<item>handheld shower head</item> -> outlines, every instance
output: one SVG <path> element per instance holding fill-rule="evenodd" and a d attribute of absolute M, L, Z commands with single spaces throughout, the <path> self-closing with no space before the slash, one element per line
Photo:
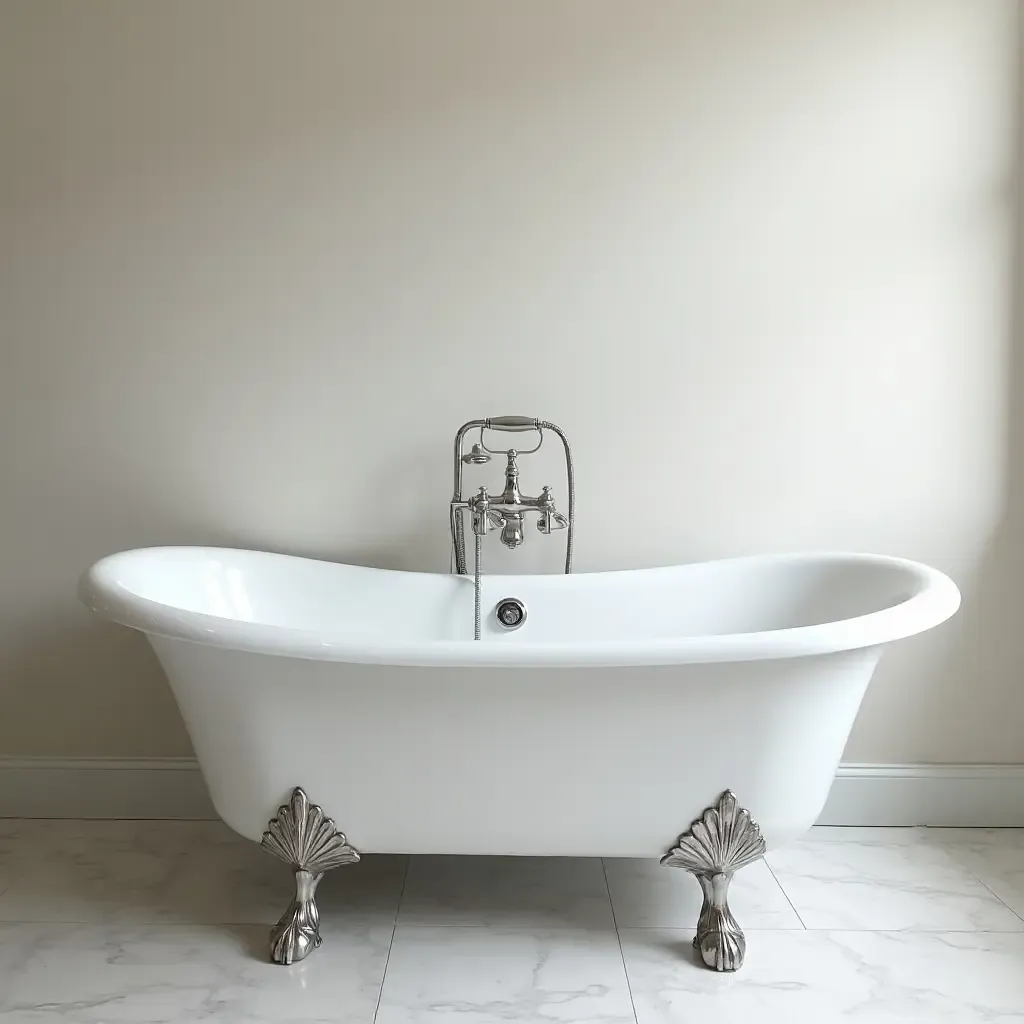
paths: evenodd
<path fill-rule="evenodd" d="M 479 443 L 472 444 L 471 451 L 462 456 L 462 462 L 467 465 L 483 465 L 487 463 L 491 460 L 491 455 L 486 452 Z"/>

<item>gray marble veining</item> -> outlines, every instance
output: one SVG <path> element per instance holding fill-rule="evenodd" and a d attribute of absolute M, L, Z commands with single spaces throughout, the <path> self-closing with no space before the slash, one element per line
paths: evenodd
<path fill-rule="evenodd" d="M 803 931 L 778 931 L 749 958 L 743 972 L 726 977 L 679 964 L 693 933 L 685 931 L 623 930 L 620 935 L 639 1024 L 673 1024 L 694 1021 L 713 1021 L 717 1024 L 749 1024 L 754 1021 L 812 1024 L 847 1021 L 875 1024 L 933 1024 L 990 1024 L 1024 1020 L 1024 935 L 1000 933 L 950 933 Z"/>
<path fill-rule="evenodd" d="M 1024 922 L 943 845 L 925 841 L 903 842 L 835 842 L 812 839 L 766 855 L 770 867 L 807 929 L 958 931 L 1023 931 Z"/>
<path fill-rule="evenodd" d="M 0 1021 L 142 1024 L 208 1021 L 214 1024 L 508 1024 L 686 1024 L 690 1022 L 816 1024 L 824 1022 L 1006 1024 L 1024 1019 L 1024 831 L 940 829 L 814 829 L 806 842 L 778 852 L 737 875 L 734 896 L 751 941 L 746 964 L 738 975 L 719 975 L 696 964 L 690 940 L 700 893 L 690 878 L 645 862 L 559 859 L 373 857 L 326 879 L 318 892 L 325 944 L 315 957 L 287 969 L 266 964 L 266 933 L 291 885 L 288 869 L 216 822 L 0 821 Z"/>
<path fill-rule="evenodd" d="M 549 1024 L 554 1021 L 596 1024 L 632 1024 L 634 1016 L 618 941 L 614 929 L 546 929 L 401 926 L 397 927 L 376 1024 L 507 1024 Z"/>
<path fill-rule="evenodd" d="M 607 880 L 617 925 L 621 928 L 655 927 L 692 928 L 697 919 L 702 905 L 702 894 L 693 877 L 683 872 L 666 869 L 655 860 L 607 859 L 605 863 Z M 730 888 L 730 904 L 745 930 L 803 928 L 801 921 L 765 862 L 760 860 L 737 873 Z"/>
<path fill-rule="evenodd" d="M 355 927 L 333 934 L 326 956 L 300 969 L 282 971 L 265 962 L 266 928 L 252 925 L 139 926 L 109 925 L 0 925 L 0 963 L 6 946 L 29 943 L 29 954 L 5 977 L 0 1004 L 0 1019 L 15 1022 L 75 1022 L 79 1024 L 194 1022 L 199 1020 L 220 1024 L 297 1024 L 344 1019 L 347 1024 L 372 1024 L 392 934 L 391 925 Z"/>
<path fill-rule="evenodd" d="M 1018 830 L 955 830 L 955 834 L 945 837 L 944 847 L 950 855 L 967 869 L 1019 916 L 1024 917 L 1024 829 Z"/>
<path fill-rule="evenodd" d="M 0 921 L 111 922 L 146 924 L 252 923 L 273 924 L 293 884 L 288 868 L 218 822 L 39 822 L 26 822 L 14 859 L 13 877 L 0 897 Z M 342 872 L 326 880 L 318 893 L 318 904 L 364 921 L 394 920 L 407 868 L 407 857 L 369 857 L 358 866 L 358 878 Z"/>
<path fill-rule="evenodd" d="M 428 856 L 412 858 L 399 916 L 401 925 L 419 924 L 460 926 L 545 928 L 575 925 L 613 927 L 613 919 L 601 860 L 577 858 L 475 857 Z"/>

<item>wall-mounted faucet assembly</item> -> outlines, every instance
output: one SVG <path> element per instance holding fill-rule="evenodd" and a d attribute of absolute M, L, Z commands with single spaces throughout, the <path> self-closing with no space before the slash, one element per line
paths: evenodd
<path fill-rule="evenodd" d="M 482 538 L 489 532 L 500 528 L 501 542 L 510 549 L 518 548 L 525 540 L 524 523 L 527 512 L 537 512 L 537 530 L 546 535 L 566 529 L 565 573 L 571 573 L 575 516 L 574 473 L 570 446 L 563 430 L 552 422 L 521 416 L 501 416 L 468 421 L 458 430 L 454 446 L 454 492 L 450 507 L 450 524 L 455 571 L 462 575 L 467 574 L 465 540 L 464 512 L 470 511 L 475 544 L 474 639 L 479 640 L 481 635 L 481 580 Z M 524 496 L 519 489 L 518 458 L 538 451 L 543 443 L 545 430 L 555 433 L 562 442 L 565 457 L 568 495 L 567 516 L 557 512 L 550 485 L 544 486 L 537 497 Z M 506 461 L 504 488 L 500 494 L 492 496 L 484 485 L 469 499 L 463 498 L 463 471 L 465 465 L 484 465 L 495 455 L 505 455 Z M 484 442 L 485 430 L 512 432 L 537 432 L 536 446 L 526 450 L 511 448 L 504 450 L 489 448 Z M 479 439 L 467 453 L 464 449 L 467 433 L 479 429 Z"/>

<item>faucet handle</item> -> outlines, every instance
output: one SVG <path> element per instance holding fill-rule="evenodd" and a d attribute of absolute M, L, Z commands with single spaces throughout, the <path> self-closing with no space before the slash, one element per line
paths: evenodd
<path fill-rule="evenodd" d="M 491 499 L 486 487 L 481 486 L 477 495 L 470 499 L 468 503 L 472 511 L 472 524 L 474 534 L 482 536 L 492 530 L 504 527 L 506 523 L 506 519 L 499 511 L 491 509 Z"/>
<path fill-rule="evenodd" d="M 567 527 L 568 523 L 566 518 L 555 511 L 555 505 L 550 486 L 544 486 L 537 504 L 540 514 L 537 523 L 537 528 L 542 534 L 549 535 L 553 532 Z"/>
<path fill-rule="evenodd" d="M 494 530 L 503 528 L 506 524 L 506 518 L 500 513 L 493 510 L 482 509 L 474 511 L 472 522 L 474 534 L 483 536 Z"/>
<path fill-rule="evenodd" d="M 566 517 L 555 511 L 553 507 L 551 507 L 542 512 L 537 522 L 537 528 L 542 534 L 549 535 L 553 532 L 567 528 L 568 522 Z"/>

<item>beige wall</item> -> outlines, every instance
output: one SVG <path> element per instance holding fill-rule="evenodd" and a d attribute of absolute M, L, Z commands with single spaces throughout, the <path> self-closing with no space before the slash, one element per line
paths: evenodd
<path fill-rule="evenodd" d="M 0 1 L 0 753 L 130 755 L 187 753 L 188 741 L 156 663 L 139 635 L 92 621 L 74 602 L 76 573 L 102 553 L 161 541 L 235 543 L 424 569 L 445 569 L 450 437 L 464 418 L 512 411 L 558 420 L 576 443 L 579 479 L 579 569 L 646 565 L 766 550 L 820 547 L 874 549 L 934 562 L 963 584 L 965 605 L 955 624 L 902 646 L 884 661 L 846 753 L 850 760 L 1024 761 L 1024 622 L 1017 597 L 1024 574 L 1024 361 L 1012 345 L 1017 42 L 1015 5 L 1007 0 L 746 0 L 455 0 Z M 558 548 L 536 537 L 515 566 L 557 568 Z M 524 467 L 524 483 L 549 482 L 550 467 Z"/>

